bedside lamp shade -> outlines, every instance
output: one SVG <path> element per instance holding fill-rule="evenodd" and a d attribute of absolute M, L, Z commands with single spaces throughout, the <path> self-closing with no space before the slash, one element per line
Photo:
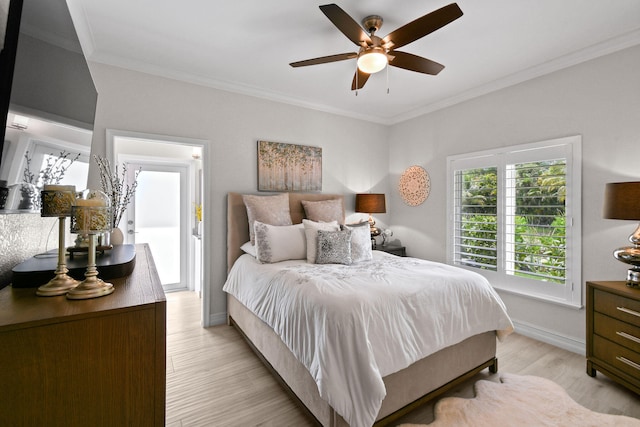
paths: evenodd
<path fill-rule="evenodd" d="M 355 211 L 359 213 L 368 213 L 369 215 L 368 221 L 370 226 L 370 232 L 372 239 L 372 245 L 375 249 L 376 243 L 374 237 L 380 235 L 381 231 L 375 225 L 375 221 L 372 215 L 374 213 L 386 213 L 386 209 L 385 194 L 360 193 L 362 194 L 356 194 L 356 204 Z"/>
<path fill-rule="evenodd" d="M 611 219 L 636 220 L 640 220 L 640 182 L 624 182 L 620 183 L 607 183 L 605 189 L 604 218 Z"/>
<path fill-rule="evenodd" d="M 640 182 L 624 182 L 620 183 L 607 183 L 605 189 L 605 198 L 603 214 L 604 218 L 611 219 L 633 220 L 640 221 Z M 629 240 L 633 246 L 616 249 L 613 253 L 614 257 L 620 261 L 634 266 L 628 270 L 627 279 L 627 286 L 636 287 L 640 286 L 640 225 L 631 236 L 630 234 Z"/>
<path fill-rule="evenodd" d="M 356 194 L 356 202 L 355 211 L 361 213 L 366 213 L 370 214 L 377 213 L 386 213 L 386 207 L 385 194 L 377 194 L 366 193 L 362 194 Z"/>

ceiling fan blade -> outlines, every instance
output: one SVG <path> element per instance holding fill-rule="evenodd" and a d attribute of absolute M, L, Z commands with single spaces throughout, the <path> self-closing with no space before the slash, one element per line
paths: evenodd
<path fill-rule="evenodd" d="M 462 11 L 456 3 L 452 3 L 419 18 L 397 29 L 383 38 L 384 43 L 392 42 L 392 49 L 398 48 L 417 40 L 446 25 L 455 20 L 463 15 Z"/>
<path fill-rule="evenodd" d="M 393 51 L 392 53 L 394 57 L 389 63 L 389 65 L 425 74 L 437 75 L 445 66 L 434 61 L 415 55 L 408 53 L 397 51 Z"/>
<path fill-rule="evenodd" d="M 370 74 L 365 73 L 357 69 L 356 73 L 355 73 L 352 81 L 351 90 L 355 90 L 360 89 L 364 86 L 368 79 L 370 75 Z M 357 82 L 357 86 L 356 88 L 356 84 Z"/>
<path fill-rule="evenodd" d="M 289 63 L 293 67 L 298 67 L 305 66 L 314 65 L 333 62 L 339 61 L 356 58 L 358 56 L 357 53 L 343 53 L 339 54 L 321 57 Z"/>
<path fill-rule="evenodd" d="M 373 43 L 368 35 L 359 24 L 348 15 L 345 11 L 335 4 L 328 4 L 319 6 L 321 10 L 334 25 L 348 38 L 354 43 L 361 46 L 364 42 L 369 45 Z"/>

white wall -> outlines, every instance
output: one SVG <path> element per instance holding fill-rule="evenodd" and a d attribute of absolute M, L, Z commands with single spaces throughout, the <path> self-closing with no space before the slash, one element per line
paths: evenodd
<path fill-rule="evenodd" d="M 450 107 L 391 127 L 389 138 L 390 170 L 390 188 L 395 187 L 402 172 L 413 163 L 423 166 L 430 174 L 432 191 L 426 202 L 417 208 L 404 205 L 397 192 L 393 191 L 390 198 L 391 225 L 395 234 L 407 247 L 408 255 L 442 261 L 446 259 L 446 159 L 448 155 L 531 142 L 579 134 L 583 135 L 582 250 L 583 257 L 582 286 L 586 280 L 625 280 L 626 266 L 612 258 L 613 249 L 628 244 L 627 239 L 637 225 L 631 222 L 607 220 L 601 216 L 605 182 L 640 180 L 638 157 L 640 153 L 640 47 L 634 47 Z M 578 352 L 584 352 L 585 332 L 585 310 L 577 310 L 501 292 L 510 313 L 522 331 Z"/>
<path fill-rule="evenodd" d="M 105 155 L 105 131 L 109 129 L 210 140 L 210 155 L 203 167 L 209 168 L 211 180 L 210 195 L 211 206 L 204 206 L 207 220 L 205 239 L 212 240 L 210 288 L 211 319 L 215 321 L 224 320 L 226 309 L 225 296 L 221 289 L 226 275 L 226 192 L 257 192 L 257 141 L 261 139 L 278 142 L 292 143 L 323 147 L 323 192 L 347 194 L 347 210 L 353 210 L 354 194 L 371 190 L 389 193 L 386 180 L 389 167 L 387 155 L 388 128 L 366 122 L 185 83 L 95 63 L 89 63 L 98 94 L 92 154 Z M 98 184 L 97 171 L 91 170 L 89 184 Z M 384 223 L 386 215 L 380 215 L 380 220 Z"/>

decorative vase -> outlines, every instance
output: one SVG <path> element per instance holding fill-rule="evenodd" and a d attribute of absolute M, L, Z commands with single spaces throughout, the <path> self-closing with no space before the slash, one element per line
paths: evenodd
<path fill-rule="evenodd" d="M 119 245 L 123 244 L 124 240 L 124 236 L 122 231 L 120 228 L 116 227 L 111 232 L 110 239 L 110 243 L 113 245 Z"/>

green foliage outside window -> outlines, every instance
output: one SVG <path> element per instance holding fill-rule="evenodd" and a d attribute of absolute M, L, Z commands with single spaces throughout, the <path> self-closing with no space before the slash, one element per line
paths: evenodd
<path fill-rule="evenodd" d="M 566 195 L 565 162 L 557 161 L 535 162 L 515 165 L 515 215 L 512 220 L 514 228 L 512 251 L 507 257 L 512 266 L 510 274 L 558 283 L 564 283 L 566 255 L 566 224 L 565 199 Z M 498 224 L 497 217 L 498 193 L 496 168 L 463 170 L 460 176 L 461 189 L 459 243 L 462 253 L 459 260 L 460 264 L 496 271 L 497 267 L 497 238 Z"/>

